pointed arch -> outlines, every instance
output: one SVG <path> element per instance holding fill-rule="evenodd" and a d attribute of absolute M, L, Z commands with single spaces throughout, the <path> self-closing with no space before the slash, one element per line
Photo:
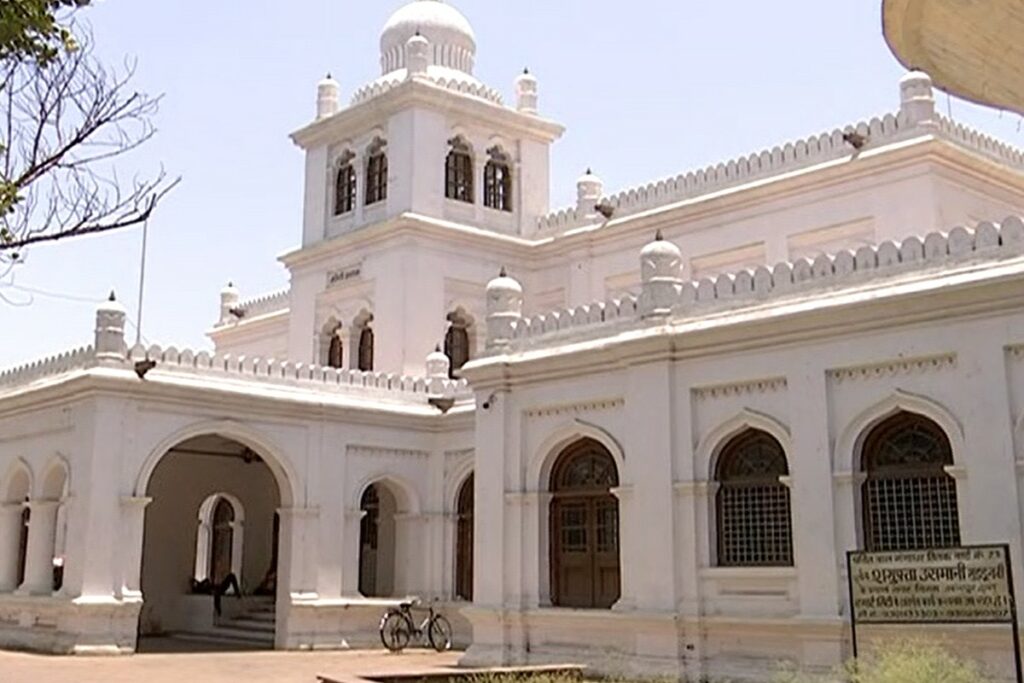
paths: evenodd
<path fill-rule="evenodd" d="M 1 481 L 2 487 L 0 491 L 0 504 L 21 504 L 33 492 L 34 480 L 32 469 L 23 458 L 16 458 L 7 468 Z"/>
<path fill-rule="evenodd" d="M 40 479 L 38 495 L 41 499 L 58 501 L 65 497 L 70 486 L 71 469 L 67 460 L 61 455 L 53 456 L 43 470 L 43 474 Z"/>
<path fill-rule="evenodd" d="M 965 448 L 963 428 L 953 412 L 937 401 L 927 397 L 898 389 L 889 395 L 859 412 L 844 428 L 836 442 L 833 454 L 833 468 L 835 472 L 857 472 L 862 469 L 860 460 L 864 440 L 873 427 L 890 417 L 901 411 L 919 414 L 933 421 L 942 428 L 950 442 L 954 465 L 962 465 Z"/>
<path fill-rule="evenodd" d="M 528 490 L 539 490 L 543 491 L 548 489 L 552 470 L 556 461 L 565 448 L 574 442 L 587 438 L 597 441 L 611 454 L 619 473 L 621 485 L 624 478 L 626 461 L 624 450 L 616 438 L 604 428 L 577 418 L 562 424 L 550 433 L 534 454 L 528 466 L 526 486 Z"/>
<path fill-rule="evenodd" d="M 791 453 L 791 435 L 787 426 L 773 416 L 745 407 L 738 413 L 708 432 L 700 441 L 696 450 L 696 462 L 698 468 L 702 469 L 705 482 L 714 480 L 719 456 L 722 450 L 732 438 L 744 431 L 750 429 L 766 432 L 778 441 L 785 453 Z"/>

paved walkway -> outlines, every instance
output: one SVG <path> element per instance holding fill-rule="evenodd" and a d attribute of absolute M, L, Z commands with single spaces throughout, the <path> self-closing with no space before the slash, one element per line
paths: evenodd
<path fill-rule="evenodd" d="M 223 651 L 167 653 L 175 649 L 174 642 L 151 648 L 164 651 L 120 657 L 60 657 L 0 651 L 0 682 L 9 683 L 316 683 L 318 673 L 339 681 L 354 682 L 363 674 L 406 673 L 443 670 L 453 668 L 462 653 L 412 650 L 396 655 L 380 650 L 325 652 L 276 652 L 270 651 L 228 652 Z"/>

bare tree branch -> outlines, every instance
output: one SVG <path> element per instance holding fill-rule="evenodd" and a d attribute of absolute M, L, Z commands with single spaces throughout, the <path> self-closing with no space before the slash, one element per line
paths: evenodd
<path fill-rule="evenodd" d="M 125 228 L 146 221 L 163 198 L 179 181 L 168 177 L 162 169 L 145 177 L 137 175 L 129 182 L 121 181 L 115 163 L 123 165 L 126 157 L 156 133 L 152 121 L 160 101 L 130 88 L 135 63 L 127 63 L 122 71 L 110 71 L 93 57 L 91 34 L 75 27 L 77 49 L 61 52 L 44 64 L 31 60 L 0 59 L 0 201 L 0 264 L 17 262 L 26 246 Z"/>

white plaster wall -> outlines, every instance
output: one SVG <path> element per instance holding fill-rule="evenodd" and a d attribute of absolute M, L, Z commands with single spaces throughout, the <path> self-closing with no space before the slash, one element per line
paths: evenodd
<path fill-rule="evenodd" d="M 856 436 L 897 408 L 921 412 L 945 427 L 953 445 L 963 543 L 1009 542 L 1018 568 L 1022 558 L 1018 472 L 1021 354 L 1015 350 L 1024 338 L 1024 312 L 922 325 L 899 325 L 854 335 L 834 334 L 812 341 L 721 354 L 710 349 L 688 360 L 652 362 L 610 371 L 604 367 L 549 380 L 531 372 L 529 383 L 519 384 L 520 367 L 509 365 L 507 380 L 514 387 L 477 416 L 477 604 L 470 614 L 476 631 L 467 662 L 545 662 L 574 652 L 608 671 L 639 666 L 648 674 L 671 669 L 681 656 L 689 675 L 752 676 L 786 657 L 810 666 L 828 666 L 849 655 L 841 624 L 846 611 L 845 551 L 858 548 L 857 489 L 851 484 Z M 545 606 L 547 550 L 544 496 L 530 494 L 545 488 L 540 464 L 573 436 L 596 436 L 623 447 L 620 500 L 622 599 L 607 617 L 621 637 L 612 640 L 603 622 Z M 713 448 L 745 426 L 775 430 L 788 453 L 796 566 L 790 568 L 719 569 L 713 564 L 713 501 L 708 486 Z M 977 654 L 1008 676 L 1007 661 L 999 654 L 998 631 L 970 635 Z M 659 612 L 669 606 L 678 614 L 678 626 L 660 620 Z M 512 610 L 512 616 L 497 618 L 496 609 Z M 952 626 L 946 633 L 958 639 L 962 631 Z M 636 629 L 634 637 L 622 638 L 623 629 Z M 480 387 L 481 399 L 493 389 Z"/>

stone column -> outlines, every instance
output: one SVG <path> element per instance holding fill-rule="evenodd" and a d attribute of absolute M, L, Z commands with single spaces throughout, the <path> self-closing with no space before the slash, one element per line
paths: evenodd
<path fill-rule="evenodd" d="M 61 501 L 53 500 L 32 500 L 28 503 L 30 510 L 30 517 L 24 581 L 16 592 L 22 595 L 50 595 L 53 591 L 53 560 L 56 531 L 57 512 Z"/>
<path fill-rule="evenodd" d="M 18 551 L 21 533 L 22 515 L 24 505 L 20 503 L 0 505 L 0 593 L 6 593 L 11 592 L 17 588 L 18 559 Z"/>
<path fill-rule="evenodd" d="M 154 499 L 147 497 L 123 496 L 120 502 L 120 541 L 117 545 L 118 564 L 121 571 L 121 577 L 119 589 L 119 597 L 125 600 L 142 601 L 141 584 L 141 566 L 143 549 L 145 509 Z"/>

